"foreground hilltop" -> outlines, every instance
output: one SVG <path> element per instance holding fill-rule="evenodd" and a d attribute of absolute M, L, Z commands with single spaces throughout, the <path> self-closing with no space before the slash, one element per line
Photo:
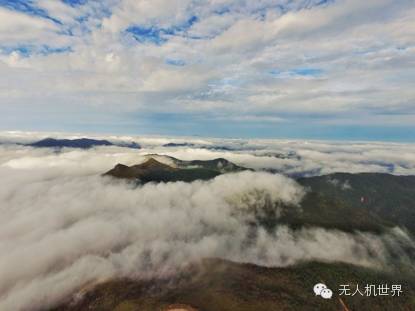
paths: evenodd
<path fill-rule="evenodd" d="M 368 269 L 345 264 L 311 262 L 284 268 L 270 268 L 215 259 L 206 259 L 199 263 L 192 264 L 178 273 L 174 278 L 164 279 L 137 280 L 121 279 L 109 281 L 98 285 L 92 290 L 84 294 L 83 299 L 76 302 L 69 301 L 50 311 L 81 311 L 85 310 L 98 311 L 178 311 L 259 311 L 294 310 L 413 310 L 415 303 L 415 281 L 407 277 L 381 273 Z M 340 284 L 348 284 L 352 290 L 358 285 L 364 289 L 365 284 L 386 284 L 401 284 L 404 291 L 399 297 L 383 296 L 372 297 L 352 296 L 338 296 Z M 333 290 L 334 295 L 333 299 L 326 300 L 314 295 L 312 290 L 315 283 L 322 281 Z"/>

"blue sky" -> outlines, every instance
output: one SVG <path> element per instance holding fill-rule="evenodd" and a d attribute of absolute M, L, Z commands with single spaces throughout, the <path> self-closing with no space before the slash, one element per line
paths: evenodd
<path fill-rule="evenodd" d="M 235 137 L 267 137 L 415 141 L 415 8 L 412 1 L 383 0 L 366 2 L 354 0 L 343 1 L 285 0 L 208 0 L 204 1 L 182 0 L 106 0 L 102 1 L 80 0 L 0 0 L 0 130 L 41 130 L 138 134 L 189 135 Z"/>

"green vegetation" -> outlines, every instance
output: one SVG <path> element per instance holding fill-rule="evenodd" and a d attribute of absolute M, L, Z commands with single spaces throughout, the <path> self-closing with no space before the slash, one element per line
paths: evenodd
<path fill-rule="evenodd" d="M 344 310 L 342 302 L 351 310 L 415 310 L 415 278 L 410 263 L 403 264 L 398 258 L 389 258 L 391 264 L 389 273 L 340 263 L 327 263 L 307 262 L 286 268 L 269 268 L 246 264 L 242 264 L 216 259 L 207 259 L 180 272 L 173 279 L 135 280 L 113 280 L 99 285 L 85 295 L 84 299 L 75 304 L 67 303 L 53 310 L 73 311 L 84 310 L 103 310 L 131 311 L 164 310 L 168 306 L 174 304 L 183 304 L 200 311 L 325 310 Z M 317 227 L 348 232 L 362 231 L 380 234 L 396 226 L 407 228 L 411 235 L 415 233 L 415 176 L 398 176 L 374 173 L 355 174 L 338 173 L 330 175 L 297 179 L 299 183 L 308 191 L 299 206 L 287 206 L 273 202 L 262 193 L 257 193 L 261 198 L 262 206 L 252 206 L 252 211 L 256 217 L 251 226 L 262 226 L 271 231 L 281 224 L 285 224 L 294 229 L 305 227 Z M 192 181 L 198 179 L 209 179 L 223 173 L 244 170 L 222 158 L 209 161 L 181 161 L 170 157 L 176 167 L 169 166 L 152 159 L 142 164 L 130 167 L 118 165 L 106 174 L 117 177 L 135 179 L 143 183 L 154 181 Z M 339 297 L 339 287 L 344 283 L 355 289 L 357 283 L 361 289 L 367 284 L 402 284 L 403 293 L 401 297 L 382 296 L 370 297 L 356 295 Z M 314 295 L 312 289 L 316 282 L 323 282 L 334 291 L 334 298 L 328 301 Z M 415 255 L 413 249 L 408 249 L 412 259 Z"/>
<path fill-rule="evenodd" d="M 317 192 L 308 192 L 301 203 L 300 209 L 292 208 L 285 208 L 286 211 L 278 221 L 289 225 L 293 228 L 297 228 L 305 226 L 314 226 L 329 229 L 336 229 L 347 232 L 360 231 L 366 231 L 378 233 L 382 232 L 387 228 L 392 227 L 394 224 L 383 219 L 369 210 L 360 207 L 352 206 L 338 199 L 326 196 Z"/>
<path fill-rule="evenodd" d="M 151 157 L 146 162 L 137 165 L 129 166 L 118 164 L 104 175 L 120 178 L 134 180 L 139 183 L 156 182 L 173 182 L 177 181 L 190 182 L 197 180 L 206 180 L 211 179 L 223 173 L 234 172 L 245 170 L 245 168 L 240 167 L 224 159 L 219 158 L 213 160 L 201 161 L 197 160 L 193 161 L 182 161 L 171 157 L 167 157 L 176 164 L 174 167 L 162 163 Z"/>
<path fill-rule="evenodd" d="M 329 264 L 312 262 L 285 268 L 269 268 L 214 259 L 209 259 L 189 267 L 177 275 L 175 279 L 138 281 L 128 280 L 116 280 L 98 285 L 95 289 L 85 295 L 84 299 L 76 304 L 67 303 L 53 310 L 72 311 L 88 310 L 95 311 L 105 311 L 109 310 L 126 311 L 134 310 L 145 311 L 163 310 L 166 306 L 173 304 L 183 304 L 188 305 L 200 311 L 259 311 L 282 310 L 342 310 L 339 298 L 340 285 L 349 284 L 353 290 L 356 284 L 363 288 L 367 284 L 401 284 L 403 292 L 400 297 L 383 296 L 369 297 L 357 295 L 353 296 L 341 297 L 350 310 L 413 310 L 415 306 L 415 280 L 404 276 L 390 275 L 376 271 L 344 264 L 334 263 Z M 315 296 L 312 289 L 317 282 L 324 282 L 334 293 L 333 299 L 327 300 Z"/>
<path fill-rule="evenodd" d="M 387 174 L 373 173 L 350 174 L 344 173 L 336 173 L 330 175 L 306 178 L 302 178 L 298 180 L 300 184 L 311 189 L 312 192 L 316 193 L 325 200 L 335 202 L 333 209 L 342 206 L 344 210 L 338 218 L 349 217 L 350 212 L 354 215 L 350 222 L 350 226 L 358 227 L 362 221 L 374 224 L 384 225 L 388 224 L 404 227 L 415 234 L 415 176 L 396 176 Z M 310 203 L 310 196 L 308 196 L 303 205 L 311 209 L 304 209 L 306 213 L 317 205 L 323 210 L 321 203 Z M 306 217 L 312 217 L 311 214 Z"/>

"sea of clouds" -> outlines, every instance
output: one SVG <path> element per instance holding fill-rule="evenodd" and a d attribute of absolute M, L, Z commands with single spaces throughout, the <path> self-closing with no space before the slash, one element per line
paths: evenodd
<path fill-rule="evenodd" d="M 34 148 L 16 144 L 35 141 L 46 134 L 18 133 L 4 133 L 0 147 L 0 175 L 3 181 L 0 191 L 0 310 L 42 310 L 66 299 L 86 285 L 115 277 L 129 277 L 142 278 L 169 275 L 184 265 L 208 257 L 214 257 L 269 266 L 285 266 L 306 260 L 337 261 L 378 268 L 385 266 L 392 255 L 403 252 L 393 241 L 409 238 L 397 228 L 382 235 L 366 233 L 349 233 L 319 228 L 309 228 L 294 231 L 281 224 L 273 233 L 251 225 L 254 216 L 250 208 L 252 204 L 261 205 L 261 201 L 280 202 L 295 208 L 306 192 L 295 180 L 283 175 L 259 171 L 220 175 L 211 181 L 204 181 L 149 184 L 137 187 L 129 183 L 100 175 L 118 163 L 136 164 L 145 160 L 145 154 L 154 153 L 169 155 L 185 160 L 223 157 L 238 164 L 257 169 L 275 169 L 287 173 L 349 171 L 373 171 L 388 172 L 392 166 L 395 174 L 411 174 L 415 169 L 415 160 L 407 155 L 415 150 L 413 145 L 369 143 L 338 144 L 323 142 L 275 141 L 228 141 L 193 139 L 192 143 L 200 147 L 162 147 L 165 143 L 185 140 L 176 138 L 105 137 L 111 140 L 137 141 L 143 148 L 138 150 L 118 147 L 99 147 L 86 150 L 65 148 L 60 151 L 47 148 Z M 299 157 L 284 159 L 260 154 L 271 151 L 283 153 L 295 152 Z M 215 145 L 226 146 L 235 150 L 207 149 Z"/>
<path fill-rule="evenodd" d="M 259 170 L 265 169 L 284 174 L 297 176 L 302 175 L 307 176 L 328 174 L 336 172 L 346 172 L 350 173 L 371 172 L 391 173 L 397 175 L 415 175 L 415 143 L 375 142 L 349 141 L 332 141 L 269 139 L 226 139 L 181 137 L 86 135 L 90 138 L 106 139 L 112 142 L 138 142 L 143 148 L 139 150 L 111 147 L 95 148 L 87 152 L 74 149 L 66 149 L 64 154 L 57 154 L 49 150 L 21 150 L 16 154 L 13 147 L 18 147 L 13 143 L 31 143 L 47 137 L 62 138 L 83 138 L 86 134 L 45 133 L 25 132 L 0 132 L 0 147 L 4 148 L 1 153 L 0 157 L 5 157 L 9 154 L 10 160 L 15 159 L 20 163 L 14 165 L 41 165 L 42 160 L 37 162 L 36 157 L 50 156 L 50 166 L 60 166 L 58 162 L 74 163 L 81 166 L 83 161 L 87 161 L 88 165 L 80 168 L 81 172 L 87 167 L 87 172 L 94 172 L 98 173 L 111 168 L 119 162 L 129 165 L 138 163 L 145 158 L 140 159 L 139 155 L 156 153 L 162 155 L 168 155 L 184 160 L 206 160 L 223 157 L 239 165 Z M 169 143 L 186 143 L 190 146 L 168 147 L 162 146 Z"/>

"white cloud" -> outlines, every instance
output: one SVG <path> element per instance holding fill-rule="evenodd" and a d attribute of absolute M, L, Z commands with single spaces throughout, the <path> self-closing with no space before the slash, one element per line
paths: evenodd
<path fill-rule="evenodd" d="M 57 19 L 61 22 L 66 23 L 73 23 L 75 18 L 78 17 L 80 12 L 76 9 L 72 7 L 67 5 L 66 6 L 64 2 L 59 1 L 47 0 L 36 0 L 35 5 L 40 8 L 44 10 L 51 16 Z"/>
<path fill-rule="evenodd" d="M 151 25 L 155 23 L 163 27 L 167 27 L 173 24 L 184 22 L 187 17 L 187 9 L 191 1 L 187 0 L 152 0 L 154 1 L 142 0 L 137 1 L 131 0 L 124 0 L 114 9 L 113 13 L 110 17 L 103 20 L 103 24 L 104 28 L 116 33 L 123 31 L 131 25 Z"/>
<path fill-rule="evenodd" d="M 42 0 L 35 3 L 64 24 L 60 26 L 48 19 L 1 8 L 0 39 L 3 50 L 18 45 L 47 45 L 53 47 L 70 47 L 71 51 L 46 55 L 34 52 L 28 56 L 17 51 L 0 54 L 0 95 L 3 114 L 15 115 L 24 106 L 29 115 L 36 110 L 50 118 L 51 108 L 45 102 L 61 111 L 72 108 L 78 116 L 86 110 L 92 112 L 97 105 L 121 112 L 156 113 L 194 114 L 199 107 L 204 110 L 207 119 L 219 112 L 222 118 L 231 123 L 248 114 L 265 115 L 275 119 L 282 118 L 289 124 L 318 124 L 329 128 L 334 124 L 350 126 L 350 122 L 364 126 L 412 126 L 414 109 L 413 81 L 415 12 L 409 1 L 383 1 L 369 2 L 356 1 L 332 2 L 316 7 L 313 2 L 263 1 L 252 3 L 244 1 L 215 1 L 204 4 L 192 1 L 109 1 L 99 4 L 92 2 L 74 8 L 55 1 Z M 125 35 L 125 30 L 134 24 L 153 31 L 168 41 L 158 44 L 137 42 Z M 289 72 L 308 68 L 320 70 L 320 76 L 296 74 L 277 75 L 270 72 Z M 169 58 L 182 62 L 185 66 L 176 66 L 166 63 Z M 193 15 L 199 19 L 190 26 L 186 24 Z"/>
<path fill-rule="evenodd" d="M 144 148 L 139 150 L 115 147 L 107 147 L 95 148 L 89 151 L 67 149 L 66 152 L 56 154 L 50 150 L 34 149 L 8 145 L 0 146 L 4 159 L 3 166 L 14 168 L 55 168 L 54 173 L 60 174 L 59 167 L 65 167 L 69 169 L 65 173 L 69 174 L 73 173 L 98 174 L 108 170 L 118 163 L 130 165 L 139 163 L 144 160 L 144 155 L 154 153 L 172 156 L 184 160 L 225 158 L 240 165 L 256 169 L 273 169 L 285 174 L 301 174 L 312 175 L 327 174 L 335 172 L 375 172 L 390 173 L 400 175 L 415 175 L 415 161 L 412 156 L 415 151 L 415 145 L 410 143 L 349 142 L 333 141 L 275 140 L 214 139 L 210 138 L 179 137 L 111 136 L 93 135 L 88 137 L 118 141 L 136 141 Z M 19 142 L 28 143 L 47 137 L 68 138 L 75 138 L 86 137 L 82 134 L 11 132 L 1 132 L 0 137 L 0 142 L 7 143 Z M 169 142 L 184 143 L 192 143 L 195 147 L 162 147 Z M 227 151 L 211 149 L 216 146 L 234 149 L 236 151 Z M 287 155 L 291 153 L 295 154 L 288 158 L 279 158 L 272 155 Z"/>
<path fill-rule="evenodd" d="M 353 234 L 315 228 L 294 231 L 280 225 L 272 235 L 259 228 L 257 238 L 249 247 L 246 243 L 247 232 L 252 229 L 248 224 L 253 217 L 252 204 L 260 209 L 261 199 L 297 205 L 305 191 L 296 182 L 286 177 L 264 173 L 245 172 L 220 176 L 210 181 L 187 183 L 148 184 L 137 188 L 126 183 L 99 176 L 103 168 L 117 161 L 136 161 L 143 159 L 133 151 L 122 148 L 99 148 L 86 151 L 65 150 L 57 155 L 48 150 L 9 146 L 0 149 L 0 174 L 8 180 L 0 190 L 0 210 L 4 216 L 0 220 L 0 271 L 2 278 L 0 285 L 0 309 L 19 310 L 47 308 L 69 297 L 84 286 L 115 277 L 130 277 L 145 278 L 150 276 L 170 273 L 190 262 L 207 257 L 215 257 L 270 266 L 287 266 L 303 260 L 339 261 L 373 267 L 382 267 L 390 255 L 389 250 L 403 233 L 398 230 L 380 236 L 360 233 Z M 393 250 L 403 255 L 398 247 Z"/>
<path fill-rule="evenodd" d="M 54 32 L 58 30 L 58 28 L 52 21 L 26 15 L 26 14 L 16 12 L 12 12 L 1 7 L 0 8 L 0 37 L 3 45 L 6 43 L 14 45 L 19 45 L 23 42 L 42 44 L 48 43 L 49 41 L 57 38 Z"/>
<path fill-rule="evenodd" d="M 395 240 L 411 241 L 401 230 L 396 229 L 382 235 L 363 233 L 348 233 L 318 228 L 311 228 L 294 231 L 280 225 L 272 234 L 258 228 L 257 239 L 249 246 L 245 245 L 247 232 L 253 228 L 248 225 L 253 218 L 252 206 L 260 207 L 263 201 L 284 202 L 295 208 L 304 194 L 304 189 L 288 177 L 260 172 L 246 172 L 222 175 L 210 181 L 187 183 L 148 184 L 137 188 L 127 183 L 100 176 L 117 163 L 134 164 L 144 161 L 147 153 L 167 154 L 183 159 L 208 159 L 224 157 L 239 164 L 257 168 L 275 168 L 287 173 L 318 170 L 322 173 L 337 171 L 384 171 L 384 164 L 395 164 L 394 174 L 415 172 L 415 164 L 413 159 L 414 145 L 386 143 L 338 143 L 311 141 L 265 140 L 229 140 L 168 137 L 94 136 L 115 141 L 137 141 L 144 147 L 140 150 L 116 147 L 100 147 L 87 150 L 65 149 L 58 153 L 51 149 L 33 148 L 12 144 L 27 142 L 50 136 L 72 138 L 85 137 L 81 134 L 8 132 L 0 134 L 0 174 L 8 180 L 0 189 L 0 211 L 4 217 L 0 218 L 0 272 L 2 279 L 0 286 L 0 308 L 7 310 L 26 310 L 29 306 L 34 310 L 51 306 L 73 294 L 84 286 L 115 277 L 134 277 L 141 278 L 170 273 L 190 262 L 207 257 L 215 257 L 270 266 L 286 266 L 305 260 L 340 261 L 370 267 L 385 267 L 392 253 L 405 258 L 405 252 L 396 245 Z M 225 146 L 241 149 L 234 151 L 219 151 L 188 147 L 174 148 L 161 147 L 167 142 L 187 142 L 202 146 Z M 272 152 L 289 153 L 295 151 L 301 158 L 280 159 L 270 156 Z M 159 156 L 160 161 L 169 161 Z"/>

